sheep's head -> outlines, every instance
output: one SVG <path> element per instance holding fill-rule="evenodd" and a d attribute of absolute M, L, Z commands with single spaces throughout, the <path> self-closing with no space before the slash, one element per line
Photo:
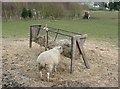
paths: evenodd
<path fill-rule="evenodd" d="M 58 49 L 61 54 L 63 52 L 63 50 L 62 46 L 58 46 L 54 48 L 57 49 Z"/>

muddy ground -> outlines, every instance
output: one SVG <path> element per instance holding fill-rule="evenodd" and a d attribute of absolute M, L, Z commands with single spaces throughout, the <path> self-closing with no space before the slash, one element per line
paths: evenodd
<path fill-rule="evenodd" d="M 86 41 L 84 46 L 86 55 L 88 59 L 88 61 L 90 65 L 90 69 L 87 69 L 85 66 L 83 61 L 81 57 L 78 59 L 74 61 L 74 73 L 72 74 L 68 73 L 70 72 L 70 59 L 63 56 L 58 67 L 58 71 L 50 76 L 50 82 L 45 81 L 45 79 L 40 79 L 37 65 L 36 61 L 37 57 L 40 53 L 44 51 L 44 47 L 39 46 L 38 44 L 34 43 L 33 44 L 32 48 L 29 48 L 29 42 L 27 38 L 3 38 L 2 41 L 2 73 L 3 71 L 2 78 L 2 86 L 5 87 L 17 87 L 15 86 L 21 87 L 19 86 L 28 87 L 118 87 L 118 48 L 116 47 L 105 45 L 103 43 L 99 43 L 91 41 Z"/>

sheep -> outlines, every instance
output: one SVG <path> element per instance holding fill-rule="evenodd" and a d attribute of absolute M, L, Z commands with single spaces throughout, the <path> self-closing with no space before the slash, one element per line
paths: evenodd
<path fill-rule="evenodd" d="M 48 48 L 51 49 L 55 46 L 62 46 L 63 52 L 61 53 L 65 56 L 70 58 L 71 56 L 71 41 L 67 39 L 60 39 L 62 40 L 54 41 L 49 42 Z"/>
<path fill-rule="evenodd" d="M 34 42 L 39 44 L 41 46 L 45 46 L 45 42 L 46 36 L 44 35 L 40 36 L 42 35 L 38 35 L 36 38 L 36 39 L 33 40 Z M 48 36 L 48 40 L 53 39 L 49 36 Z M 44 37 L 45 37 L 45 38 L 44 39 Z"/>
<path fill-rule="evenodd" d="M 66 46 L 64 45 L 69 46 L 71 45 L 71 44 L 70 40 L 66 39 L 62 39 L 58 41 L 57 44 L 59 44 L 61 46 Z"/>
<path fill-rule="evenodd" d="M 47 51 L 42 52 L 38 57 L 37 60 L 39 70 L 41 79 L 42 77 L 42 69 L 45 69 L 47 73 L 47 79 L 49 83 L 49 77 L 51 72 L 52 74 L 53 68 L 56 73 L 56 68 L 59 63 L 61 54 L 63 51 L 61 46 L 57 46 L 55 47 L 54 48 Z"/>
<path fill-rule="evenodd" d="M 71 56 L 71 41 L 67 39 L 63 39 L 55 41 L 51 40 L 53 38 L 49 36 L 48 38 L 49 40 L 48 45 L 49 43 L 48 48 L 49 49 L 51 49 L 56 46 L 62 46 L 64 53 L 63 51 L 63 55 L 70 58 Z M 41 45 L 41 46 L 45 46 L 45 40 L 43 36 L 38 36 L 36 40 L 34 41 L 37 43 Z"/>

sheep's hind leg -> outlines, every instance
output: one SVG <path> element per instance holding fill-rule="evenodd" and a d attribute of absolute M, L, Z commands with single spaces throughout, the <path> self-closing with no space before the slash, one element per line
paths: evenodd
<path fill-rule="evenodd" d="M 55 64 L 54 67 L 54 72 L 57 72 L 57 68 L 56 70 L 57 66 Z"/>
<path fill-rule="evenodd" d="M 40 78 L 42 78 L 42 71 L 40 71 Z"/>
<path fill-rule="evenodd" d="M 50 78 L 49 75 L 50 77 L 50 73 L 48 72 L 47 72 L 47 80 L 49 83 Z"/>
<path fill-rule="evenodd" d="M 49 83 L 50 77 L 50 73 L 52 73 L 53 67 L 53 65 L 46 65 L 47 70 L 46 68 L 47 71 L 47 80 Z"/>
<path fill-rule="evenodd" d="M 38 67 L 40 75 L 40 78 L 42 78 L 42 68 L 39 63 Z"/>

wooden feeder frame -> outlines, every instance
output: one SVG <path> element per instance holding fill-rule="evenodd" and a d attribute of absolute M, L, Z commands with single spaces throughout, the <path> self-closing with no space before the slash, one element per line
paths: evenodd
<path fill-rule="evenodd" d="M 87 69 L 88 68 L 89 70 L 90 67 L 87 60 L 84 50 L 83 45 L 87 37 L 86 35 L 83 35 L 79 33 L 68 31 L 60 29 L 56 29 L 51 27 L 47 27 L 48 29 L 51 28 L 51 29 L 46 31 L 46 40 L 44 36 L 45 41 L 46 45 L 45 43 L 45 50 L 47 50 L 48 46 L 48 38 L 49 32 L 56 33 L 54 40 L 55 41 L 59 33 L 59 35 L 61 35 L 66 36 L 71 38 L 71 55 L 72 53 L 71 58 L 70 69 L 70 73 L 74 72 L 73 71 L 73 62 L 75 59 L 75 55 L 77 47 L 79 51 L 79 52 L 82 56 L 84 63 Z M 30 35 L 29 46 L 31 49 L 32 45 L 33 37 L 37 37 L 38 36 L 41 29 L 41 26 L 43 25 L 31 25 L 30 28 Z M 64 34 L 65 31 L 66 32 L 75 34 L 75 36 L 67 35 L 69 34 Z M 36 27 L 38 29 L 32 29 Z M 64 33 L 62 33 L 58 31 L 62 31 Z M 34 35 L 33 33 L 34 30 Z"/>

